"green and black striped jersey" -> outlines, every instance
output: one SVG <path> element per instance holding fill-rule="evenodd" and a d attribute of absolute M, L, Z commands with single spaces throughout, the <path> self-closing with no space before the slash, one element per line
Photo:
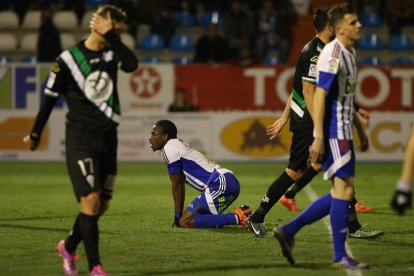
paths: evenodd
<path fill-rule="evenodd" d="M 293 129 L 296 127 L 300 127 L 304 125 L 309 125 L 313 126 L 312 119 L 306 107 L 306 104 L 304 99 L 302 82 L 308 82 L 316 85 L 316 64 L 320 53 L 325 45 L 322 40 L 317 37 L 315 37 L 305 45 L 297 62 L 296 67 L 294 78 L 292 93 L 291 109 L 290 116 L 290 128 Z"/>
<path fill-rule="evenodd" d="M 117 73 L 119 61 L 116 55 L 112 49 L 108 49 L 100 51 L 93 51 L 86 48 L 83 40 L 73 47 L 61 53 L 51 71 L 45 89 L 45 94 L 49 96 L 56 97 L 64 95 L 68 106 L 67 123 L 73 125 L 77 125 L 91 130 L 104 131 L 117 126 L 120 120 L 121 111 L 117 88 Z"/>

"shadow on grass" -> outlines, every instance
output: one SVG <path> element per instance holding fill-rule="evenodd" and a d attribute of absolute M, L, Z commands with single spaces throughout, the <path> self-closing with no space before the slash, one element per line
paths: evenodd
<path fill-rule="evenodd" d="M 65 216 L 43 216 L 25 217 L 21 217 L 5 218 L 1 218 L 0 221 L 6 221 L 10 222 L 15 221 L 27 221 L 44 220 L 54 219 L 71 218 L 75 216 L 73 215 L 69 215 Z"/>
<path fill-rule="evenodd" d="M 0 224 L 0 228 L 22 229 L 25 230 L 43 231 L 52 232 L 63 232 L 67 233 L 68 231 L 68 229 L 58 228 L 46 227 L 32 226 L 22 225 L 10 224 L 6 224 L 2 223 L 4 224 Z"/>
<path fill-rule="evenodd" d="M 246 272 L 244 274 L 249 275 L 249 270 L 253 270 L 256 272 L 261 269 L 282 269 L 292 269 L 292 272 L 297 269 L 302 270 L 302 269 L 313 270 L 317 271 L 322 270 L 330 269 L 329 263 L 309 263 L 299 264 L 292 266 L 287 263 L 283 263 L 255 264 L 244 264 L 236 265 L 220 266 L 198 267 L 194 267 L 183 269 L 171 270 L 159 271 L 153 270 L 149 272 L 142 271 L 143 275 L 157 275 L 180 274 L 205 273 L 225 272 L 228 271 L 229 273 L 235 270 L 242 270 Z M 120 273 L 127 273 L 130 271 L 117 271 Z"/>

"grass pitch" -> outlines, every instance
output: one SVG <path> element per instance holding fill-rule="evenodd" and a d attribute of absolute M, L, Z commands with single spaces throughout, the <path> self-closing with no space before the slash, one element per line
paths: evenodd
<path fill-rule="evenodd" d="M 373 214 L 359 214 L 360 222 L 373 229 L 381 229 L 386 233 L 381 238 L 373 240 L 348 239 L 348 247 L 357 259 L 372 264 L 369 271 L 355 272 L 336 271 L 331 269 L 332 247 L 327 227 L 323 221 L 307 226 L 297 235 L 294 253 L 297 265 L 292 268 L 283 257 L 277 241 L 273 239 L 258 239 L 246 230 L 235 227 L 208 230 L 171 228 L 173 217 L 173 206 L 169 179 L 164 165 L 160 163 L 120 163 L 115 194 L 110 210 L 100 219 L 100 249 L 102 262 L 110 275 L 293 275 L 414 275 L 414 228 L 413 211 L 409 211 L 405 216 L 398 216 L 389 207 L 389 202 L 395 183 L 399 176 L 401 164 L 395 163 L 357 163 L 356 193 L 358 200 L 377 209 Z M 0 163 L 0 275 L 61 275 L 61 263 L 54 248 L 57 242 L 66 236 L 78 211 L 64 163 Z M 281 173 L 286 164 L 248 163 L 222 163 L 223 166 L 234 171 L 242 184 L 240 198 L 229 208 L 230 212 L 244 203 L 256 208 L 270 183 Z M 285 223 L 296 215 L 277 203 L 267 216 L 266 223 L 269 230 L 276 224 Z M 326 193 L 331 185 L 318 175 L 310 187 L 319 195 Z M 87 264 L 82 244 L 78 250 L 80 257 L 78 267 L 81 275 L 87 275 Z M 309 204 L 308 194 L 304 191 L 297 195 L 298 206 L 303 209 Z M 198 194 L 187 186 L 186 205 Z"/>

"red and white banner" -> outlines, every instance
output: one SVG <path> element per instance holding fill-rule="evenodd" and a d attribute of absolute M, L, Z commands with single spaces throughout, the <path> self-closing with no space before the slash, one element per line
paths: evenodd
<path fill-rule="evenodd" d="M 242 68 L 230 65 L 186 65 L 157 64 L 153 65 L 143 65 L 132 74 L 119 73 L 118 86 L 123 112 L 135 112 L 141 114 L 162 114 L 167 112 L 168 105 L 172 102 L 175 88 L 180 87 L 185 89 L 191 102 L 199 107 L 201 111 L 282 111 L 292 88 L 294 67 L 280 66 L 260 66 L 248 68 Z M 414 67 L 362 66 L 359 71 L 356 99 L 361 106 L 371 111 L 403 111 L 414 110 Z M 44 64 L 33 65 L 21 64 L 11 64 L 0 67 L 0 110 L 30 110 L 35 113 L 38 109 L 43 96 L 41 92 L 48 75 L 49 66 Z M 56 109 L 65 109 L 65 102 L 61 101 L 57 104 Z"/>
<path fill-rule="evenodd" d="M 291 91 L 295 68 L 283 66 L 263 66 L 248 68 L 242 68 L 229 65 L 193 65 L 189 66 L 175 66 L 176 84 L 187 89 L 193 102 L 203 110 L 283 110 L 286 101 Z M 414 110 L 414 67 L 407 67 L 401 68 L 385 66 L 381 67 L 363 66 L 359 69 L 356 100 L 362 107 L 372 111 L 391 111 Z"/>

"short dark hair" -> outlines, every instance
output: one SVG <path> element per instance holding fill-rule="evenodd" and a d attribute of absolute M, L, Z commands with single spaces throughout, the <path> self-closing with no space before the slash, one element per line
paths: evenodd
<path fill-rule="evenodd" d="M 161 129 L 162 133 L 163 134 L 167 134 L 169 139 L 172 139 L 177 138 L 177 128 L 173 122 L 168 120 L 160 120 L 156 122 L 155 125 L 156 126 Z"/>
<path fill-rule="evenodd" d="M 355 13 L 355 11 L 353 7 L 348 3 L 343 3 L 341 4 L 335 5 L 330 8 L 328 12 L 329 20 L 330 25 L 335 28 L 336 25 L 343 19 L 346 14 L 351 14 Z"/>
<path fill-rule="evenodd" d="M 313 23 L 317 34 L 318 33 L 319 33 L 325 29 L 329 22 L 329 18 L 328 14 L 329 8 L 327 7 L 323 7 L 315 10 L 314 16 L 313 19 Z"/>
<path fill-rule="evenodd" d="M 119 8 L 113 5 L 107 4 L 99 6 L 96 12 L 99 15 L 106 18 L 108 12 L 110 13 L 112 20 L 116 21 L 117 22 L 124 22 L 126 19 L 126 13 Z"/>

